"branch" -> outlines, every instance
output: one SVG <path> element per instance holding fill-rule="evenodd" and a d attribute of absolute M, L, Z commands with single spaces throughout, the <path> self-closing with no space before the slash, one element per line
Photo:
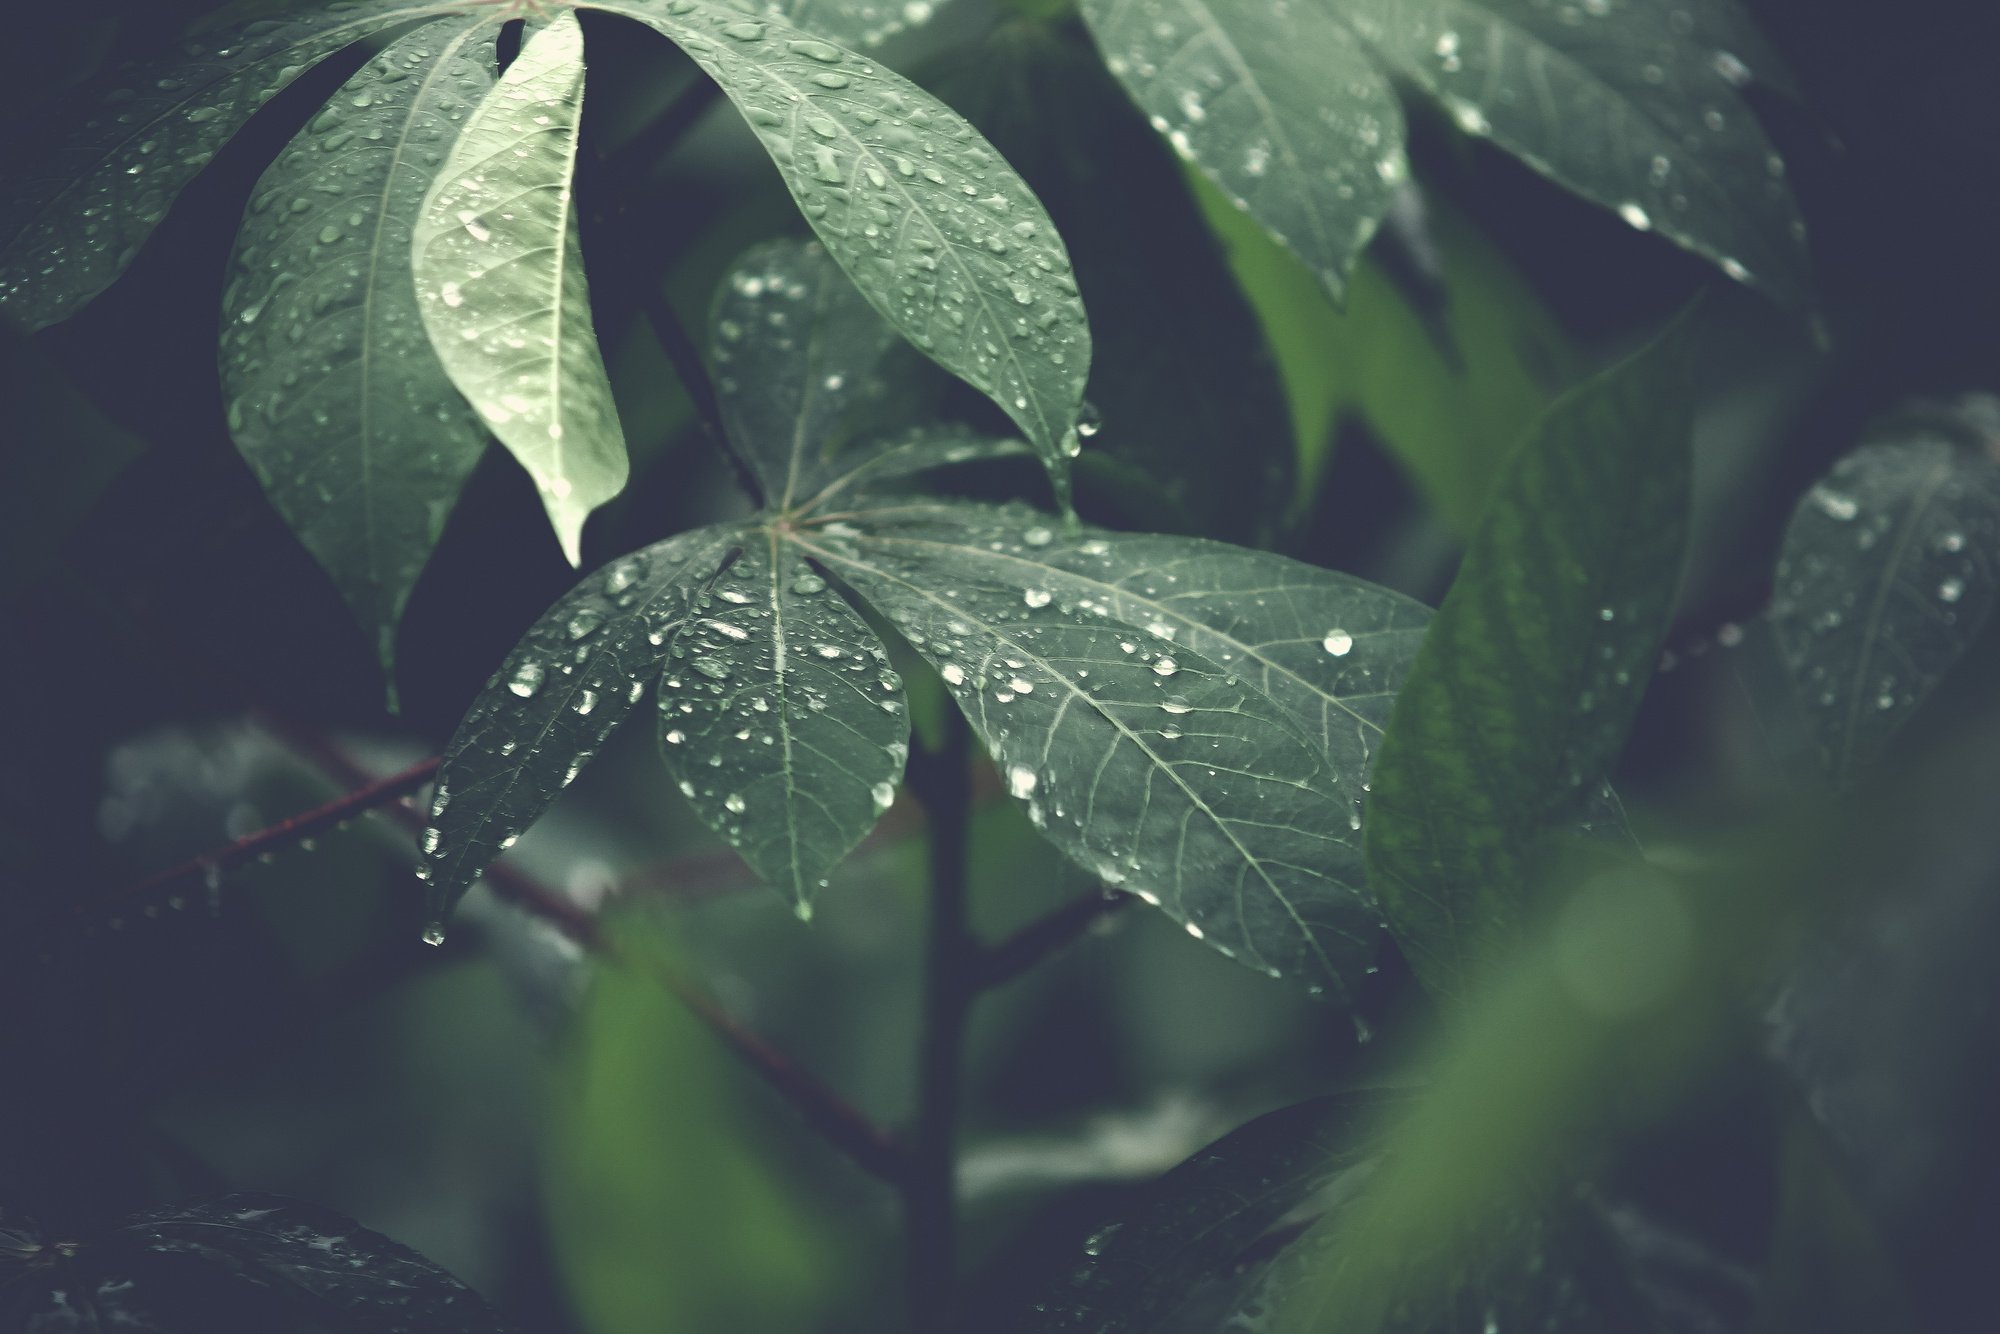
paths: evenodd
<path fill-rule="evenodd" d="M 1136 895 L 1102 886 L 1096 891 L 1071 901 L 1028 923 L 1008 938 L 983 950 L 973 964 L 971 985 L 980 991 L 999 987 L 1035 967 L 1098 923 L 1136 901 Z"/>

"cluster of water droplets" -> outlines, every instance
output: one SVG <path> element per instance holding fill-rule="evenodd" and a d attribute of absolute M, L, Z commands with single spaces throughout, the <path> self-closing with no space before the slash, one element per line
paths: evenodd
<path fill-rule="evenodd" d="M 728 0 L 736 9 L 753 16 L 776 19 L 827 38 L 862 47 L 874 47 L 896 35 L 927 24 L 948 0 Z"/>

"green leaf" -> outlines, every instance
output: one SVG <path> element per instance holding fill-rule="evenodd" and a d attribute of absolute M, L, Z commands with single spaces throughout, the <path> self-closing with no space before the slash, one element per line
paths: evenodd
<path fill-rule="evenodd" d="M 1361 784 L 1361 772 L 1335 772 L 1322 752 L 1321 735 L 1262 689 L 1266 680 L 1317 710 L 1348 690 L 1317 618 L 1310 645 L 1328 667 L 1302 683 L 1276 664 L 1275 640 L 1292 633 L 1286 607 L 1258 607 L 1259 579 L 1284 578 L 1307 567 L 1197 540 L 1087 532 L 1062 536 L 1030 510 L 931 503 L 862 514 L 794 537 L 803 549 L 890 617 L 914 647 L 935 665 L 1038 827 L 1081 866 L 1159 906 L 1213 947 L 1264 971 L 1342 993 L 1369 960 L 1376 914 L 1360 888 L 1358 821 L 1338 795 Z M 1343 606 L 1360 634 L 1393 598 L 1371 589 Z M 1285 603 L 1290 593 L 1273 585 L 1265 603 Z M 1329 733 L 1349 737 L 1346 715 Z"/>
<path fill-rule="evenodd" d="M 678 44 L 720 84 L 765 145 L 826 249 L 890 323 L 941 365 L 992 398 L 1017 422 L 1043 459 L 1060 497 L 1066 497 L 1068 460 L 1078 444 L 1074 427 L 1092 354 L 1088 326 L 1061 240 L 1032 192 L 962 118 L 923 91 L 873 61 L 774 20 L 752 21 L 717 0 L 607 0 L 593 6 L 644 22 Z"/>
<path fill-rule="evenodd" d="M 329 573 L 391 670 L 395 631 L 404 605 L 488 436 L 454 388 L 423 330 L 411 269 L 411 232 L 427 190 L 464 118 L 494 86 L 496 22 L 461 17 L 426 26 L 401 38 L 350 79 L 259 180 L 236 241 L 223 308 L 221 375 L 231 433 L 274 504 Z"/>
<path fill-rule="evenodd" d="M 717 298 L 710 323 L 718 401 L 729 437 L 761 484 L 766 498 L 779 513 L 789 511 L 830 478 L 826 452 L 838 442 L 842 421 L 896 335 L 820 246 L 780 240 L 755 247 L 735 263 Z"/>
<path fill-rule="evenodd" d="M 10 181 L 0 208 L 0 307 L 31 331 L 67 318 L 117 279 L 185 186 L 257 109 L 312 66 L 352 43 L 394 25 L 453 11 L 454 5 L 410 0 L 355 0 L 273 20 L 252 21 L 189 39 L 173 57 L 126 69 L 89 111 L 68 121 L 75 127 L 31 175 Z"/>
<path fill-rule="evenodd" d="M 1845 785 L 1881 753 L 1977 636 L 1993 609 L 1996 587 L 1995 553 L 2000 551 L 2000 460 L 1991 446 L 1954 438 L 1963 433 L 1913 420 L 1890 427 L 1842 461 L 1802 499 L 1787 528 L 1778 566 L 1772 620 L 1787 667 L 1807 705 L 1830 775 Z"/>
<path fill-rule="evenodd" d="M 1687 540 L 1690 479 L 1691 318 L 1685 316 L 1657 345 L 1562 398 L 1505 467 L 1458 574 L 1398 697 L 1373 784 L 1366 834 L 1369 882 L 1420 979 L 1438 995 L 1457 995 L 1508 946 L 1535 911 L 1530 899 L 1539 851 L 1547 833 L 1594 794 L 1627 734 L 1669 623 Z"/>
<path fill-rule="evenodd" d="M 1407 177 L 1402 110 L 1390 85 L 1334 4 L 1245 4 L 1230 0 L 1082 0 L 1081 10 L 1111 69 L 1171 145 L 1300 259 L 1337 299 L 1344 291 L 1348 270 L 1373 234 L 1396 185 Z"/>
<path fill-rule="evenodd" d="M 582 525 L 592 510 L 622 490 L 628 467 L 624 440 L 594 331 L 572 197 L 584 73 L 581 29 L 571 11 L 530 35 L 517 58 L 469 119 L 425 198 L 413 234 L 415 284 L 424 326 L 448 374 L 489 427 L 532 475 L 566 555 L 579 564 Z"/>
<path fill-rule="evenodd" d="M 1282 388 L 1255 316 L 1189 196 L 1182 169 L 1100 63 L 1080 25 L 1015 22 L 963 51 L 956 65 L 931 85 L 980 129 L 1032 187 L 1062 232 L 1081 286 L 1092 296 L 1093 354 L 1088 396 L 1103 426 L 1078 461 L 1085 497 L 1099 521 L 1151 529 L 1167 528 L 1251 543 L 1267 536 L 1293 496 L 1294 457 Z M 1106 164 L 1116 164 L 1118 188 L 1106 188 Z"/>
<path fill-rule="evenodd" d="M 757 873 L 789 896 L 801 918 L 810 918 L 813 897 L 834 865 L 863 837 L 890 805 L 908 753 L 909 720 L 902 685 L 875 633 L 779 533 L 768 529 L 747 534 L 742 554 L 717 584 L 705 615 L 689 622 L 671 642 L 675 661 L 659 692 L 662 757 L 703 819 L 739 851 Z"/>
<path fill-rule="evenodd" d="M 668 658 L 667 643 L 688 618 L 741 535 L 731 529 L 703 529 L 681 535 L 621 559 L 583 580 L 537 620 L 482 689 L 446 748 L 433 803 L 432 822 L 422 839 L 432 917 L 440 922 L 488 863 L 540 817 L 623 719 Z"/>
<path fill-rule="evenodd" d="M 770 0 L 730 0 L 736 8 L 755 17 L 776 17 L 799 29 L 836 42 L 860 48 L 873 47 L 902 32 L 924 26 L 952 0 Z"/>
<path fill-rule="evenodd" d="M 1342 4 L 1241 5 L 1209 0 L 1085 0 L 1084 9 L 1111 64 L 1164 135 L 1306 262 L 1335 293 L 1387 202 L 1386 186 L 1403 175 L 1397 127 L 1383 109 L 1383 76 L 1406 80 L 1442 107 L 1466 133 L 1486 137 L 1553 181 L 1711 260 L 1730 276 L 1796 308 L 1810 299 L 1803 227 L 1776 153 L 1741 94 L 1753 77 L 1785 78 L 1733 0 L 1673 5 L 1608 0 L 1553 7 L 1539 0 L 1345 0 Z M 1300 232 L 1305 200 L 1328 197 L 1319 233 Z M 1314 126 L 1319 133 L 1274 139 L 1270 127 Z"/>

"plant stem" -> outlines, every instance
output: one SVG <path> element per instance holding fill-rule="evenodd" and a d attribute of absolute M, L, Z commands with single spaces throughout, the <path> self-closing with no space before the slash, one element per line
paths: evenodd
<path fill-rule="evenodd" d="M 1112 914 L 1137 901 L 1135 895 L 1102 886 L 1097 891 L 1079 897 L 1031 921 L 1009 937 L 983 950 L 974 962 L 971 986 L 980 992 L 998 987 L 1029 971 Z"/>
<path fill-rule="evenodd" d="M 642 309 L 658 341 L 691 398 L 701 430 L 729 464 L 738 483 L 760 510 L 767 502 L 760 484 L 729 440 L 716 391 L 696 343 L 674 312 L 656 283 L 648 283 L 641 295 Z"/>
<path fill-rule="evenodd" d="M 961 1068 L 967 1017 L 977 992 L 974 965 L 978 952 L 968 926 L 967 869 L 971 800 L 969 727 L 956 710 L 947 708 L 946 734 L 935 750 L 920 751 L 910 777 L 929 814 L 930 903 L 919 1058 L 919 1106 L 903 1193 L 912 1328 L 920 1334 L 945 1334 L 953 1327 L 957 1253 L 956 1147 Z"/>

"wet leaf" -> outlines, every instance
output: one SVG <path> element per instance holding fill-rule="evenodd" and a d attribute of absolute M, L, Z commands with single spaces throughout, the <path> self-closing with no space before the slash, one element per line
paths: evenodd
<path fill-rule="evenodd" d="M 1039 202 L 1013 171 L 955 112 L 872 60 L 773 20 L 752 21 L 717 0 L 609 0 L 594 6 L 642 21 L 677 43 L 721 85 L 770 152 L 789 188 L 828 251 L 890 323 L 936 361 L 990 397 L 1020 425 L 1063 495 L 1090 356 L 1090 334 L 1064 247 Z"/>
<path fill-rule="evenodd" d="M 411 1250 L 323 1207 L 275 1195 L 237 1194 L 143 1213 L 80 1243 L 66 1256 L 0 1282 L 0 1325 L 55 1333 L 119 1328 L 146 1334 L 188 1334 L 219 1329 L 335 1329 L 363 1334 L 500 1334 L 506 1327 L 496 1312 L 455 1277 Z M 46 1238 L 22 1232 L 27 1244 L 46 1245 Z"/>
<path fill-rule="evenodd" d="M 405 603 L 488 436 L 485 428 L 461 398 L 430 345 L 418 309 L 411 267 L 411 235 L 420 205 L 463 120 L 494 86 L 496 22 L 461 17 L 426 26 L 393 43 L 344 85 L 259 180 L 237 238 L 223 308 L 221 375 L 231 433 L 274 504 L 329 573 L 391 670 L 395 630 Z"/>
<path fill-rule="evenodd" d="M 576 776 L 669 660 L 667 642 L 697 610 L 700 596 L 740 538 L 733 529 L 704 529 L 686 533 L 613 562 L 585 579 L 549 609 L 521 640 L 480 693 L 446 747 L 423 849 L 431 915 L 439 923 L 494 857 L 537 820 Z"/>
<path fill-rule="evenodd" d="M 1947 430 L 1912 422 L 1890 427 L 1842 461 L 1802 499 L 1788 525 L 1777 571 L 1772 620 L 1788 668 L 1807 706 L 1831 776 L 1844 785 L 1883 751 L 1971 643 L 1992 611 L 1996 593 L 1995 553 L 2000 551 L 2000 456 Z"/>
<path fill-rule="evenodd" d="M 717 583 L 703 615 L 690 619 L 670 643 L 675 658 L 659 693 L 662 755 L 703 820 L 740 852 L 755 871 L 789 897 L 801 917 L 809 917 L 814 896 L 832 867 L 871 829 L 892 800 L 908 751 L 909 719 L 903 687 L 875 633 L 778 532 L 750 533 L 740 556 Z"/>
<path fill-rule="evenodd" d="M 731 0 L 735 7 L 752 16 L 774 16 L 801 30 L 843 44 L 861 48 L 873 47 L 900 33 L 924 26 L 952 0 L 767 0 Z"/>
<path fill-rule="evenodd" d="M 10 180 L 0 210 L 0 307 L 31 331 L 67 318 L 116 280 L 186 185 L 257 109 L 315 64 L 358 40 L 398 24 L 450 12 L 453 5 L 409 0 L 357 0 L 341 7 L 310 7 L 294 15 L 247 22 L 189 39 L 172 55 L 121 71 L 112 87 L 95 92 L 90 108 L 67 120 L 74 128 L 29 174 Z"/>
<path fill-rule="evenodd" d="M 582 526 L 591 511 L 623 489 L 628 467 L 624 440 L 591 319 L 572 194 L 584 74 L 582 35 L 574 13 L 567 11 L 526 39 L 521 52 L 466 124 L 423 201 L 412 239 L 417 300 L 430 340 L 455 385 L 533 478 L 567 557 L 579 564 Z"/>
<path fill-rule="evenodd" d="M 1438 995 L 1457 995 L 1504 950 L 1533 915 L 1534 868 L 1545 836 L 1593 795 L 1625 740 L 1672 614 L 1687 537 L 1690 478 L 1690 317 L 1683 317 L 1658 344 L 1564 396 L 1505 466 L 1456 578 L 1396 702 L 1367 813 L 1368 878 L 1419 978 Z"/>
<path fill-rule="evenodd" d="M 1081 10 L 1111 69 L 1173 147 L 1304 262 L 1334 297 L 1344 293 L 1348 271 L 1375 231 L 1393 190 L 1408 174 L 1401 106 L 1375 59 L 1357 40 L 1340 6 L 1319 3 L 1241 4 L 1226 0 L 1083 0 Z"/>
<path fill-rule="evenodd" d="M 1000 767 L 1004 783 L 1047 837 L 1093 874 L 1153 902 L 1214 948 L 1315 990 L 1345 991 L 1369 960 L 1375 916 L 1360 887 L 1358 823 L 1339 794 L 1361 783 L 1361 774 L 1335 772 L 1310 724 L 1263 691 L 1267 679 L 1318 718 L 1327 696 L 1344 693 L 1339 667 L 1321 643 L 1330 628 L 1315 623 L 1311 647 L 1329 666 L 1302 684 L 1275 664 L 1274 642 L 1291 633 L 1282 607 L 1259 626 L 1252 581 L 1308 568 L 1193 539 L 1131 538 L 1088 530 L 1070 537 L 1027 509 L 933 504 L 891 509 L 797 535 L 800 547 L 886 614 L 940 673 Z M 1402 614 L 1394 596 L 1368 589 L 1349 603 L 1357 634 L 1380 628 L 1363 617 Z M 1329 576 L 1328 597 L 1347 592 Z M 1224 616 L 1232 596 L 1242 615 Z"/>
<path fill-rule="evenodd" d="M 771 506 L 782 512 L 805 500 L 831 477 L 826 452 L 839 442 L 844 417 L 896 335 L 819 245 L 777 240 L 754 248 L 735 263 L 717 299 L 711 320 L 711 344 L 719 403 L 730 440 L 756 475 Z"/>
<path fill-rule="evenodd" d="M 1168 139 L 1339 294 L 1353 259 L 1380 220 L 1390 187 L 1404 177 L 1399 121 L 1385 78 L 1405 79 L 1442 107 L 1465 133 L 1488 138 L 1535 170 L 1644 230 L 1654 230 L 1793 307 L 1810 299 L 1802 223 L 1775 150 L 1742 97 L 1743 86 L 1763 76 L 1782 86 L 1784 77 L 1733 0 L 1677 5 L 1591 0 L 1557 6 L 1538 0 L 1352 0 L 1348 3 L 1242 5 L 1203 0 L 1085 0 L 1083 9 L 1111 66 Z"/>

